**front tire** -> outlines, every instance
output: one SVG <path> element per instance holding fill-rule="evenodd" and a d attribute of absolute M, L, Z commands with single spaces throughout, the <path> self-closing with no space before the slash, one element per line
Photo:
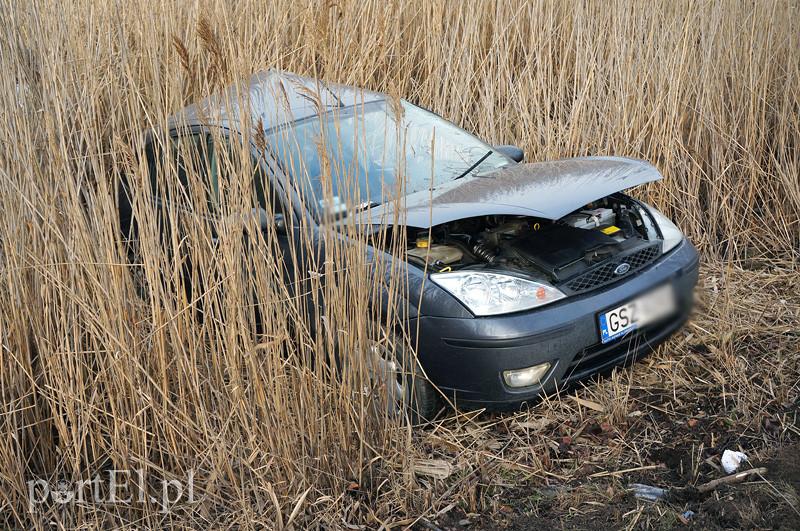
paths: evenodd
<path fill-rule="evenodd" d="M 389 331 L 382 327 L 380 331 L 381 335 L 380 339 L 372 345 L 371 349 L 376 358 L 376 380 L 386 388 L 387 407 L 396 413 L 408 415 L 410 421 L 414 424 L 424 423 L 433 420 L 441 407 L 439 392 L 424 374 L 415 354 L 401 334 Z"/>

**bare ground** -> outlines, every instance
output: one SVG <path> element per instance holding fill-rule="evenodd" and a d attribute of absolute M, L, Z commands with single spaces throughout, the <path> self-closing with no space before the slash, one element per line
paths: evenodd
<path fill-rule="evenodd" d="M 633 529 L 741 529 L 800 529 L 800 361 L 800 283 L 793 269 L 706 267 L 701 279 L 698 307 L 690 324 L 653 355 L 579 392 L 516 414 L 487 414 L 443 422 L 421 434 L 430 449 L 429 456 L 453 464 L 453 476 L 430 482 L 441 497 L 435 513 L 415 524 L 420 529 L 526 529 L 537 528 L 568 529 L 624 528 Z M 746 451 L 751 460 L 742 468 L 767 467 L 767 473 L 738 484 L 724 486 L 700 495 L 695 487 L 725 475 L 718 460 L 725 449 Z M 670 489 L 667 499 L 655 503 L 636 499 L 628 487 L 634 482 Z M 457 440 L 471 441 L 459 447 Z"/>

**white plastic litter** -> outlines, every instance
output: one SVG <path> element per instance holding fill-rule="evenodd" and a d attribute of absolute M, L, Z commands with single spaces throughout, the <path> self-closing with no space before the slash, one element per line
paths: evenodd
<path fill-rule="evenodd" d="M 728 450 L 725 450 L 721 458 L 721 463 L 723 468 L 727 474 L 732 474 L 740 467 L 741 463 L 748 460 L 747 455 L 741 452 Z"/>

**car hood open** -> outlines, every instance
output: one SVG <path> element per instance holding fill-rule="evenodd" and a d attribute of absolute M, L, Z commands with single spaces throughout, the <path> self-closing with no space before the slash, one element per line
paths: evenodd
<path fill-rule="evenodd" d="M 356 222 L 364 224 L 399 223 L 410 227 L 427 228 L 459 219 L 487 215 L 521 215 L 556 220 L 593 201 L 623 190 L 663 178 L 657 169 L 645 161 L 619 157 L 584 157 L 543 162 L 516 164 L 485 175 L 473 176 L 434 185 L 433 189 L 412 193 L 401 199 L 361 213 Z"/>

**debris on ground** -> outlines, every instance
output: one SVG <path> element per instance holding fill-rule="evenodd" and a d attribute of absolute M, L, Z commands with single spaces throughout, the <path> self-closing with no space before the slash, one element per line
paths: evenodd
<path fill-rule="evenodd" d="M 721 458 L 721 463 L 723 468 L 727 474 L 732 474 L 740 467 L 741 463 L 748 460 L 747 455 L 742 452 L 727 450 L 726 448 Z"/>
<path fill-rule="evenodd" d="M 696 512 L 689 510 L 686 511 L 679 515 L 679 519 L 684 525 L 688 525 L 691 520 L 694 516 Z"/>
<path fill-rule="evenodd" d="M 762 476 L 767 473 L 767 469 L 762 467 L 763 468 L 756 468 L 748 470 L 732 475 L 727 476 L 707 482 L 697 488 L 698 492 L 703 493 L 710 492 L 723 485 L 728 485 L 741 482 L 750 477 L 751 476 Z"/>
<path fill-rule="evenodd" d="M 446 461 L 438 459 L 418 459 L 413 462 L 412 469 L 417 476 L 425 476 L 441 480 L 445 479 L 451 475 L 453 471 L 452 465 Z"/>
<path fill-rule="evenodd" d="M 675 495 L 679 496 L 688 492 L 693 492 L 699 494 L 706 494 L 718 488 L 723 485 L 730 485 L 741 482 L 752 476 L 762 476 L 767 473 L 767 469 L 762 467 L 748 470 L 716 479 L 703 484 L 696 488 L 691 486 L 673 489 Z M 629 486 L 636 498 L 654 502 L 664 500 L 670 493 L 669 489 L 662 488 L 643 484 L 634 483 Z"/>
<path fill-rule="evenodd" d="M 648 485 L 640 484 L 631 484 L 630 486 L 633 491 L 636 498 L 654 502 L 665 498 L 669 490 Z"/>

